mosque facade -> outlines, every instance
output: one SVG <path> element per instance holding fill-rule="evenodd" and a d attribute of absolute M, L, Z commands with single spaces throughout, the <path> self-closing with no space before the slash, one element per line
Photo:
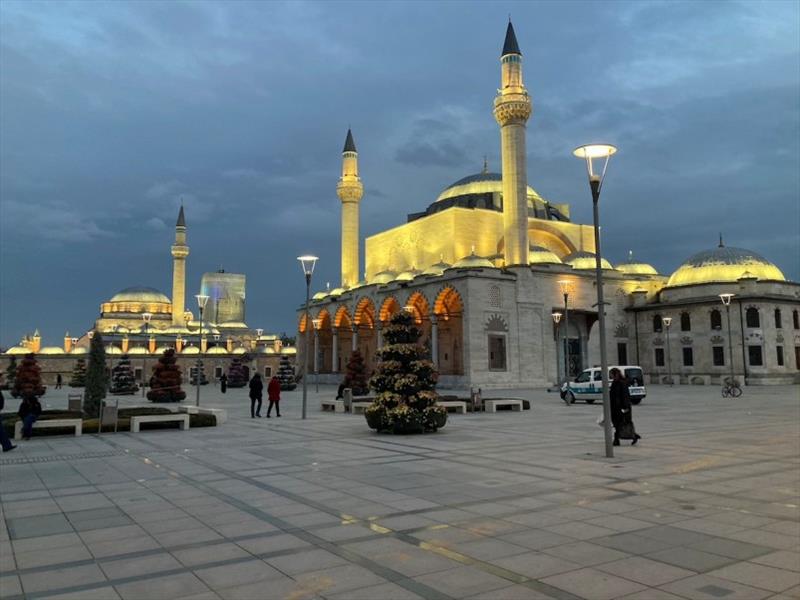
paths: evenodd
<path fill-rule="evenodd" d="M 347 131 L 337 192 L 342 204 L 341 285 L 314 295 L 308 320 L 304 308 L 298 310 L 298 350 L 304 352 L 303 335 L 309 340 L 309 369 L 318 372 L 322 381 L 339 383 L 350 353 L 358 348 L 371 371 L 375 364 L 375 352 L 383 345 L 382 329 L 393 312 L 410 310 L 423 332 L 422 340 L 439 370 L 441 387 L 523 388 L 549 386 L 600 362 L 593 226 L 571 222 L 569 204 L 550 202 L 529 185 L 526 168 L 526 123 L 532 114 L 532 102 L 524 84 L 522 54 L 510 22 L 500 59 L 501 83 L 492 111 L 500 130 L 502 172 L 484 171 L 461 178 L 446 188 L 425 210 L 408 215 L 407 222 L 366 238 L 363 277 L 360 265 L 359 209 L 364 193 L 353 132 Z M 800 284 L 786 280 L 779 268 L 753 251 L 725 246 L 721 239 L 716 247 L 692 255 L 669 277 L 630 257 L 616 266 L 603 259 L 608 363 L 642 365 L 649 383 L 716 384 L 731 374 L 749 384 L 800 383 Z M 727 309 L 719 294 L 733 294 Z"/>

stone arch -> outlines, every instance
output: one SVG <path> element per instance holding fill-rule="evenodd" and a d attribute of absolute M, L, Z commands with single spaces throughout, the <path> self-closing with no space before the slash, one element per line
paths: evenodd
<path fill-rule="evenodd" d="M 529 240 L 531 244 L 542 246 L 552 251 L 561 258 L 579 250 L 573 243 L 570 238 L 557 229 L 543 222 L 538 222 L 534 225 L 529 225 Z"/>
<path fill-rule="evenodd" d="M 485 330 L 492 332 L 507 332 L 509 329 L 508 325 L 506 321 L 501 315 L 497 314 L 492 314 L 487 321 L 485 325 Z"/>
<path fill-rule="evenodd" d="M 399 303 L 396 298 L 392 296 L 389 296 L 383 300 L 379 313 L 379 318 L 381 322 L 387 322 L 392 315 L 400 311 L 401 308 Z"/>
<path fill-rule="evenodd" d="M 416 291 L 410 295 L 405 306 L 410 308 L 417 324 L 422 323 L 427 317 L 430 311 L 430 305 L 425 295 L 420 291 Z"/>
<path fill-rule="evenodd" d="M 375 305 L 371 298 L 367 297 L 363 297 L 357 303 L 354 314 L 354 322 L 359 326 L 365 326 L 371 329 L 375 326 Z"/>
<path fill-rule="evenodd" d="M 305 312 L 303 312 L 300 316 L 298 322 L 298 331 L 301 333 L 305 333 L 307 329 L 308 324 L 307 320 L 307 316 Z"/>
<path fill-rule="evenodd" d="M 320 330 L 330 329 L 331 325 L 331 317 L 330 313 L 327 308 L 324 308 L 318 312 L 316 318 L 321 319 Z"/>
<path fill-rule="evenodd" d="M 464 330 L 463 319 L 464 306 L 461 295 L 454 287 L 447 285 L 440 289 L 434 303 L 433 311 L 436 316 L 438 337 L 437 350 L 437 364 L 441 375 L 463 375 Z"/>
<path fill-rule="evenodd" d="M 333 323 L 334 327 L 349 326 L 352 321 L 351 317 L 345 305 L 340 305 L 336 311 L 334 316 Z"/>
<path fill-rule="evenodd" d="M 439 292 L 434 303 L 434 312 L 437 316 L 447 320 L 453 316 L 460 316 L 463 312 L 463 303 L 460 293 L 453 287 L 449 285 L 443 287 Z"/>

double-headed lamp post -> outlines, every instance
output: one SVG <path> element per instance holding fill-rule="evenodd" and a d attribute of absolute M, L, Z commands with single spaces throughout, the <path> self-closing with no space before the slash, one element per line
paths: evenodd
<path fill-rule="evenodd" d="M 149 324 L 153 315 L 147 311 L 141 314 L 142 317 L 144 330 L 144 349 L 142 371 L 142 397 L 145 397 L 146 392 L 145 391 L 146 385 L 148 381 L 146 370 L 146 359 L 149 352 L 149 337 L 148 332 Z"/>
<path fill-rule="evenodd" d="M 305 322 L 304 349 L 304 364 L 302 394 L 302 419 L 306 419 L 307 415 L 307 389 L 308 369 L 309 361 L 308 357 L 309 349 L 309 326 L 310 322 L 309 315 L 310 293 L 311 279 L 318 257 L 311 255 L 305 255 L 296 258 L 301 264 L 306 283 L 306 296 L 304 322 Z"/>
<path fill-rule="evenodd" d="M 610 157 L 618 150 L 615 146 L 604 144 L 593 144 L 579 147 L 574 150 L 574 156 L 585 160 L 588 173 L 590 189 L 592 194 L 596 267 L 597 307 L 598 311 L 603 407 L 606 454 L 609 458 L 613 457 L 613 445 L 611 423 L 606 339 L 603 288 L 602 260 L 599 225 L 599 198 Z M 598 167 L 601 161 L 602 165 L 601 171 Z M 598 164 L 595 170 L 595 160 Z"/>
<path fill-rule="evenodd" d="M 667 380 L 669 385 L 673 385 L 671 370 L 670 334 L 670 328 L 672 320 L 672 317 L 663 317 L 662 321 L 666 328 L 666 339 L 667 361 Z"/>
<path fill-rule="evenodd" d="M 732 337 L 730 319 L 730 308 L 731 300 L 735 295 L 731 293 L 718 294 L 726 309 L 729 350 L 729 357 L 731 374 L 730 377 L 731 381 L 730 382 L 732 386 L 735 382 L 734 365 L 733 352 Z"/>
<path fill-rule="evenodd" d="M 564 318 L 565 322 L 564 331 L 564 378 L 567 388 L 564 398 L 565 403 L 569 405 L 570 401 L 569 394 L 570 381 L 569 364 L 570 355 L 568 334 L 569 336 L 569 316 L 568 307 L 569 295 L 572 283 L 568 280 L 559 280 L 558 284 L 564 299 Z"/>
<path fill-rule="evenodd" d="M 313 365 L 315 377 L 315 385 L 316 393 L 319 393 L 319 383 L 318 379 L 319 371 L 319 331 L 323 322 L 321 318 L 313 318 L 312 322 L 314 329 L 314 356 Z"/>
<path fill-rule="evenodd" d="M 194 297 L 196 298 L 199 312 L 199 326 L 198 349 L 198 356 L 196 366 L 196 371 L 195 375 L 196 381 L 196 406 L 200 407 L 200 392 L 201 376 L 202 358 L 203 347 L 202 343 L 203 333 L 203 313 L 209 297 L 208 295 L 199 294 Z"/>
<path fill-rule="evenodd" d="M 559 367 L 560 363 L 558 350 L 559 344 L 559 324 L 562 316 L 563 316 L 561 312 L 554 311 L 551 315 L 553 319 L 555 331 L 554 330 L 555 346 L 555 360 L 556 364 L 555 381 L 556 385 L 559 389 L 560 393 L 560 379 L 558 375 Z"/>

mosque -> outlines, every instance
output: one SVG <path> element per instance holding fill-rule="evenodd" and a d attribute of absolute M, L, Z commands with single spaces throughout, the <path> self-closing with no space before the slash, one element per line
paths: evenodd
<path fill-rule="evenodd" d="M 130 354 L 137 380 L 141 380 L 149 356 L 154 361 L 168 348 L 176 349 L 178 361 L 186 380 L 198 357 L 202 358 L 207 377 L 220 377 L 235 357 L 246 357 L 250 367 L 267 376 L 277 373 L 280 357 L 286 355 L 294 363 L 295 347 L 284 346 L 277 335 L 264 333 L 263 329 L 252 329 L 245 322 L 246 278 L 244 274 L 228 273 L 223 270 L 203 274 L 199 293 L 208 297 L 202 319 L 202 337 L 200 315 L 195 316 L 186 304 L 186 260 L 189 254 L 185 213 L 181 205 L 175 228 L 175 239 L 171 249 L 173 260 L 172 299 L 157 289 L 141 286 L 125 288 L 100 305 L 100 313 L 91 330 L 76 338 L 65 333 L 63 346 L 42 346 L 38 330 L 7 351 L 0 359 L 0 368 L 4 368 L 12 356 L 36 353 L 45 383 L 54 383 L 58 372 L 67 380 L 77 358 L 86 358 L 91 335 L 100 331 L 106 345 L 106 354 L 111 358 L 124 354 Z"/>
<path fill-rule="evenodd" d="M 422 340 L 439 370 L 441 387 L 523 388 L 549 386 L 600 362 L 593 226 L 571 222 L 569 204 L 549 201 L 528 184 L 525 126 L 532 113 L 532 102 L 523 80 L 523 60 L 513 26 L 509 21 L 500 58 L 501 83 L 492 110 L 500 129 L 502 173 L 484 171 L 455 180 L 425 209 L 408 215 L 407 222 L 366 238 L 363 279 L 360 266 L 359 207 L 364 191 L 353 132 L 347 132 L 337 193 L 341 203 L 341 286 L 314 294 L 308 321 L 304 307 L 298 310 L 298 332 L 310 339 L 310 365 L 325 382 L 339 382 L 350 352 L 358 348 L 372 370 L 376 350 L 382 346 L 382 328 L 392 314 L 403 309 L 412 312 L 424 333 Z M 731 373 L 748 384 L 800 383 L 800 284 L 786 280 L 779 268 L 755 252 L 726 246 L 721 238 L 716 247 L 693 254 L 669 276 L 632 257 L 615 265 L 603 259 L 608 357 L 611 364 L 641 364 L 649 383 L 717 384 Z M 734 295 L 726 308 L 719 295 Z"/>

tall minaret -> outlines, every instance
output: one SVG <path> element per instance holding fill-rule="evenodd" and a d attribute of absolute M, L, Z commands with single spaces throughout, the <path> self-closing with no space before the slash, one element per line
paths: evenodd
<path fill-rule="evenodd" d="M 341 234 L 341 285 L 345 288 L 354 286 L 358 283 L 360 270 L 359 265 L 359 202 L 363 195 L 363 186 L 358 175 L 358 155 L 350 128 L 348 130 L 342 156 L 342 173 L 337 188 L 337 194 L 342 203 Z"/>
<path fill-rule="evenodd" d="M 532 112 L 532 103 L 523 82 L 522 71 L 522 57 L 510 19 L 501 56 L 501 85 L 494 103 L 494 115 L 501 129 L 501 144 L 503 196 L 504 247 L 506 265 L 527 265 L 529 249 L 528 234 L 527 182 L 526 161 L 526 123 Z"/>
<path fill-rule="evenodd" d="M 186 258 L 189 254 L 189 248 L 186 244 L 186 228 L 183 205 L 181 205 L 176 225 L 175 244 L 171 247 L 171 251 L 173 258 L 173 279 L 172 302 L 172 324 L 181 327 L 185 325 L 184 317 L 185 305 L 185 274 Z"/>

